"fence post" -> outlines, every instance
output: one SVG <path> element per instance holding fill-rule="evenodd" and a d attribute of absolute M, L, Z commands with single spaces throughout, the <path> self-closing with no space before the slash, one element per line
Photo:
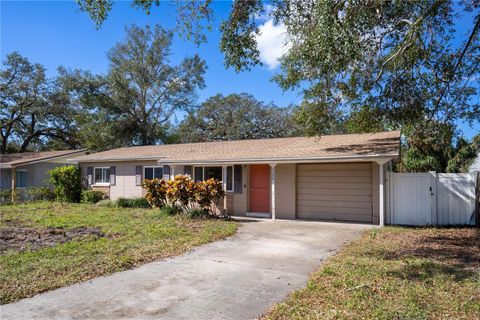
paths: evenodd
<path fill-rule="evenodd" d="M 480 172 L 476 172 L 475 194 L 475 226 L 480 227 Z"/>
<path fill-rule="evenodd" d="M 388 173 L 388 182 L 387 187 L 388 185 L 387 196 L 387 205 L 389 221 L 388 221 L 390 225 L 394 224 L 394 220 L 393 203 L 394 200 L 393 195 L 393 186 L 394 174 L 391 170 Z"/>
<path fill-rule="evenodd" d="M 437 225 L 439 224 L 438 217 L 438 203 L 437 205 L 438 197 L 437 187 L 438 179 L 438 173 L 435 171 L 430 171 L 431 177 L 431 185 L 430 189 L 431 195 L 431 224 L 433 225 Z"/>

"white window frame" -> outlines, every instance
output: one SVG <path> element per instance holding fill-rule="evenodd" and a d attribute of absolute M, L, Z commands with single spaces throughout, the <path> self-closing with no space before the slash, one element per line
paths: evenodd
<path fill-rule="evenodd" d="M 150 168 L 154 169 L 153 170 L 154 179 L 156 178 L 162 180 L 160 179 L 164 179 L 164 173 L 165 171 L 164 166 L 144 166 L 143 169 L 143 180 L 145 180 L 145 169 Z M 161 177 L 155 177 L 155 168 L 162 168 L 162 173 Z"/>
<path fill-rule="evenodd" d="M 202 168 L 202 175 L 204 180 L 205 178 L 205 167 L 218 167 L 222 168 L 221 172 L 222 176 L 221 182 L 223 183 L 224 178 L 227 185 L 226 177 L 223 177 L 223 166 L 215 166 L 209 165 L 207 166 L 194 166 L 192 167 L 193 181 L 196 181 L 196 177 L 197 178 L 195 174 L 196 173 L 195 168 Z M 234 192 L 234 188 L 235 182 L 234 178 L 235 174 L 234 165 L 229 165 L 231 166 L 227 166 L 227 174 L 228 172 L 228 167 L 231 167 L 232 169 L 232 183 L 231 187 L 233 188 L 229 189 L 227 188 L 226 192 Z"/>
<path fill-rule="evenodd" d="M 110 170 L 110 167 L 94 167 L 93 174 L 94 186 L 109 186 L 110 184 L 110 176 L 111 172 L 108 176 L 108 182 L 97 182 L 96 179 L 96 170 L 99 169 L 105 169 Z"/>

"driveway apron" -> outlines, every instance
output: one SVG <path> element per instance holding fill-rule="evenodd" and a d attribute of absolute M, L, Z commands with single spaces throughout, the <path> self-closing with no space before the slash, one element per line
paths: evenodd
<path fill-rule="evenodd" d="M 304 286 L 311 272 L 343 245 L 359 236 L 362 231 L 373 226 L 354 224 L 297 221 L 278 221 L 243 221 L 235 236 L 199 247 L 183 255 L 147 264 L 132 270 L 117 273 L 55 290 L 0 307 L 0 318 L 5 319 L 210 319 L 252 319 L 261 315 L 273 304 L 286 298 L 290 292 Z"/>

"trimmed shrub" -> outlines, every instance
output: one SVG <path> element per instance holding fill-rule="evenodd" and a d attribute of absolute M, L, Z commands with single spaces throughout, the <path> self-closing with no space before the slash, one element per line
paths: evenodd
<path fill-rule="evenodd" d="M 185 175 L 178 175 L 173 178 L 175 179 L 167 181 L 167 197 L 170 202 L 174 205 L 178 206 L 184 211 L 188 211 L 195 208 L 195 195 L 196 183 L 189 177 Z"/>
<path fill-rule="evenodd" d="M 189 176 L 183 175 L 176 175 L 173 180 L 166 181 L 157 179 L 147 180 L 142 185 L 147 192 L 146 199 L 151 207 L 158 207 L 162 208 L 169 204 L 176 209 L 165 209 L 167 214 L 175 214 L 181 211 L 190 216 L 189 212 L 194 212 L 193 215 L 197 215 L 204 216 L 205 212 L 210 213 L 214 213 L 216 203 L 226 195 L 219 180 L 211 179 L 195 183 Z M 203 213 L 198 212 L 193 210 L 201 210 Z"/>
<path fill-rule="evenodd" d="M 102 200 L 104 200 L 108 198 L 108 197 L 104 192 L 96 190 L 83 190 L 82 193 L 81 198 L 81 202 L 84 203 L 96 203 Z"/>
<path fill-rule="evenodd" d="M 155 179 L 151 180 L 145 180 L 141 186 L 146 190 L 146 195 L 145 197 L 150 206 L 154 208 L 160 208 L 167 204 L 167 189 L 168 187 L 166 181 L 162 179 Z"/>
<path fill-rule="evenodd" d="M 25 190 L 24 193 L 23 198 L 24 196 L 25 201 L 51 201 L 55 200 L 55 194 L 52 189 L 51 189 L 47 187 L 33 187 Z"/>
<path fill-rule="evenodd" d="M 221 182 L 212 178 L 205 181 L 198 182 L 195 189 L 195 199 L 199 206 L 203 209 L 208 209 L 214 203 L 225 196 L 225 193 L 222 187 Z"/>
<path fill-rule="evenodd" d="M 80 169 L 74 166 L 60 166 L 49 171 L 51 184 L 53 185 L 55 197 L 57 201 L 68 202 L 80 202 L 81 198 L 81 190 L 82 192 Z"/>
<path fill-rule="evenodd" d="M 208 209 L 202 208 L 197 208 L 187 211 L 186 215 L 190 218 L 205 218 L 209 216 L 210 215 L 210 211 Z"/>
<path fill-rule="evenodd" d="M 168 205 L 166 205 L 161 208 L 161 210 L 162 212 L 168 215 L 174 215 L 178 214 L 182 212 L 181 209 L 176 206 Z"/>
<path fill-rule="evenodd" d="M 20 189 L 15 189 L 15 195 L 16 201 L 21 203 L 25 202 L 42 201 L 53 201 L 55 198 L 55 194 L 50 188 L 46 187 L 30 187 L 32 188 Z M 11 198 L 11 194 L 12 190 L 10 189 L 2 189 L 0 192 L 0 204 L 12 204 Z"/>
<path fill-rule="evenodd" d="M 1 189 L 0 192 L 0 204 L 4 205 L 8 204 L 12 204 L 11 197 L 12 199 L 12 195 L 11 194 L 12 190 L 10 189 Z"/>
<path fill-rule="evenodd" d="M 119 198 L 116 202 L 116 206 L 124 208 L 149 208 L 150 206 L 146 199 L 144 198 Z"/>

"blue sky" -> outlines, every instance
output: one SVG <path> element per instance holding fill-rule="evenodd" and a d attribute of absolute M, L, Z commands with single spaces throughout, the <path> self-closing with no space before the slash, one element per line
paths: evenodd
<path fill-rule="evenodd" d="M 165 28 L 174 28 L 175 12 L 170 4 L 163 4 L 148 16 L 139 10 L 132 9 L 127 1 L 116 3 L 107 20 L 101 29 L 97 30 L 87 14 L 79 11 L 77 4 L 72 1 L 34 2 L 1 1 L 1 58 L 15 49 L 33 62 L 41 63 L 47 67 L 49 75 L 55 75 L 58 65 L 89 70 L 95 73 L 104 73 L 109 68 L 105 53 L 116 43 L 125 37 L 124 27 L 134 23 L 140 26 L 159 24 Z M 298 103 L 300 99 L 297 93 L 292 91 L 284 93 L 271 79 L 274 72 L 266 66 L 258 67 L 249 72 L 236 73 L 233 69 L 226 70 L 223 64 L 223 56 L 219 49 L 220 35 L 217 22 L 212 32 L 208 32 L 208 43 L 197 46 L 176 36 L 173 47 L 172 63 L 177 63 L 186 57 L 197 53 L 206 61 L 208 68 L 205 78 L 207 87 L 200 94 L 200 101 L 218 93 L 224 94 L 246 92 L 265 102 L 273 102 L 280 106 L 286 106 L 291 103 Z M 214 2 L 215 18 L 218 22 L 227 16 L 231 2 Z"/>
<path fill-rule="evenodd" d="M 71 68 L 77 68 L 103 74 L 108 68 L 106 53 L 115 43 L 123 39 L 125 26 L 135 23 L 140 26 L 159 24 L 165 28 L 173 28 L 175 23 L 175 12 L 173 6 L 167 3 L 162 3 L 159 8 L 154 8 L 148 17 L 143 11 L 132 9 L 129 1 L 117 1 L 101 29 L 97 30 L 87 14 L 80 11 L 74 1 L 1 1 L 1 37 L 0 48 L 2 61 L 9 52 L 16 50 L 33 62 L 40 63 L 47 67 L 48 75 L 54 76 L 59 65 Z M 208 42 L 197 47 L 190 42 L 175 37 L 173 48 L 172 62 L 177 63 L 186 57 L 197 53 L 207 62 L 208 68 L 205 78 L 207 87 L 200 92 L 199 102 L 218 93 L 224 94 L 246 92 L 265 102 L 273 102 L 280 106 L 299 103 L 300 99 L 299 92 L 292 91 L 284 92 L 270 79 L 276 73 L 274 58 L 280 49 L 277 42 L 269 38 L 263 40 L 263 59 L 268 63 L 264 66 L 259 66 L 248 72 L 237 73 L 232 69 L 225 69 L 222 55 L 219 49 L 220 34 L 218 29 L 220 21 L 227 17 L 231 4 L 230 0 L 213 3 L 215 23 L 212 31 L 207 33 Z M 460 126 L 468 138 L 479 132 L 479 127 L 471 128 L 465 125 Z M 279 31 L 265 23 L 265 33 L 274 36 Z"/>

